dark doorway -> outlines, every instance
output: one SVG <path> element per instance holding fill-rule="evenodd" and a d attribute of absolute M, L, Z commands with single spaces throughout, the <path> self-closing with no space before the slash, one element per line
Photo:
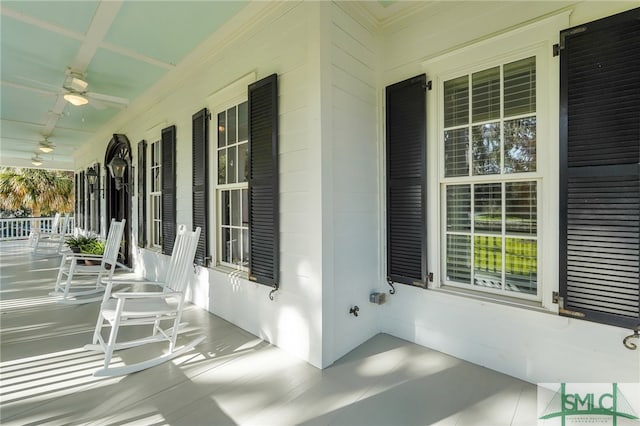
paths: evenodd
<path fill-rule="evenodd" d="M 132 198 L 134 189 L 132 178 L 133 174 L 132 163 L 131 146 L 127 137 L 122 134 L 114 134 L 106 149 L 105 160 L 105 179 L 106 223 L 107 233 L 112 218 L 121 221 L 119 220 L 126 219 L 124 234 L 120 250 L 119 262 L 130 267 L 132 266 L 131 224 Z M 124 185 L 119 189 L 116 188 L 116 180 L 109 171 L 108 166 L 114 157 L 121 157 L 127 164 L 122 181 Z"/>

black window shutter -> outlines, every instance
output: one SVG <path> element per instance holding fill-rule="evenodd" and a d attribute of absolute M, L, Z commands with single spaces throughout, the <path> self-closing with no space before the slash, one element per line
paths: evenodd
<path fill-rule="evenodd" d="M 100 163 L 95 163 L 94 168 L 97 174 L 96 183 L 94 187 L 94 207 L 95 223 L 95 227 L 94 232 L 99 234 L 101 230 L 101 195 L 100 189 L 101 181 L 101 174 Z"/>
<path fill-rule="evenodd" d="M 209 114 L 208 110 L 204 108 L 192 116 L 192 198 L 193 202 L 192 211 L 193 228 L 200 227 L 201 231 L 195 258 L 196 264 L 207 266 L 208 260 L 208 234 L 207 229 L 208 207 L 208 160 Z"/>
<path fill-rule="evenodd" d="M 387 198 L 387 279 L 394 282 L 426 287 L 426 223 L 425 218 L 426 182 L 426 164 L 425 160 L 426 144 L 426 76 L 423 74 L 386 87 L 386 144 Z"/>
<path fill-rule="evenodd" d="M 279 202 L 278 149 L 278 96 L 277 75 L 273 74 L 248 86 L 249 173 L 249 225 L 250 241 L 249 280 L 278 288 L 279 282 Z"/>
<path fill-rule="evenodd" d="M 85 182 L 85 175 L 84 171 L 79 173 L 80 195 L 80 225 L 79 225 L 82 229 L 87 230 L 85 223 L 85 205 L 86 201 Z"/>
<path fill-rule="evenodd" d="M 161 135 L 161 154 L 162 160 L 161 164 L 162 184 L 162 254 L 172 255 L 174 242 L 176 235 L 176 133 L 176 126 L 170 126 L 162 130 Z"/>
<path fill-rule="evenodd" d="M 75 227 L 80 227 L 80 196 L 79 177 L 79 173 L 75 173 L 74 175 L 75 183 L 74 187 L 75 203 L 75 209 L 74 213 L 75 219 Z"/>
<path fill-rule="evenodd" d="M 94 212 L 93 207 L 92 196 L 88 182 L 87 182 L 85 187 L 86 205 L 86 229 L 89 231 L 93 231 L 93 223 L 92 223 Z M 86 179 L 86 170 L 85 173 L 85 181 Z"/>
<path fill-rule="evenodd" d="M 640 324 L 640 40 L 640 8 L 561 32 L 560 77 L 560 278 L 561 314 L 612 325 L 632 328 Z"/>
<path fill-rule="evenodd" d="M 137 187 L 138 191 L 137 195 L 138 199 L 138 246 L 142 248 L 146 247 L 146 202 L 147 204 L 146 195 L 146 175 L 147 171 L 146 162 L 146 150 L 147 144 L 145 140 L 141 140 L 138 144 L 137 150 L 138 160 L 138 183 Z"/>

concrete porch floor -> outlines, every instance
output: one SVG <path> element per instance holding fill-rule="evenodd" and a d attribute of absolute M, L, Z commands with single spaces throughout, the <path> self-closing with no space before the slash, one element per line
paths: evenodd
<path fill-rule="evenodd" d="M 204 330 L 208 338 L 188 354 L 156 367 L 124 377 L 95 379 L 91 373 L 102 365 L 102 355 L 82 350 L 83 345 L 90 342 L 98 310 L 98 302 L 82 305 L 60 305 L 47 295 L 55 281 L 59 257 L 33 257 L 22 242 L 1 242 L 0 247 L 0 422 L 4 425 L 166 425 L 433 425 L 536 425 L 536 386 L 385 334 L 376 335 L 325 370 L 319 370 L 214 315 L 191 305 L 186 313 L 186 320 Z M 151 352 L 146 348 L 123 351 L 115 357 L 126 365 Z"/>

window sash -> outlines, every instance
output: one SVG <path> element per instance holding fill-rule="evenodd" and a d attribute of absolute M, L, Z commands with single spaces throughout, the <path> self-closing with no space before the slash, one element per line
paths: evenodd
<path fill-rule="evenodd" d="M 539 90 L 535 91 L 534 99 L 529 101 L 528 111 L 521 109 L 510 115 L 505 115 L 505 66 L 516 63 L 524 64 L 533 57 L 538 68 L 540 52 L 533 50 L 505 57 L 493 63 L 486 62 L 479 66 L 470 66 L 456 75 L 443 75 L 439 81 L 440 87 L 437 107 L 439 111 L 438 147 L 441 214 L 441 285 L 520 299 L 538 301 L 542 300 L 541 273 L 541 226 L 541 200 L 542 178 L 536 155 L 540 122 L 538 112 L 530 105 L 541 105 L 538 100 Z M 518 182 L 535 182 L 536 211 L 535 234 L 526 234 L 507 232 L 506 202 L 508 184 Z M 474 188 L 478 185 L 497 184 L 501 187 L 500 217 L 499 232 L 488 232 L 475 229 L 474 206 Z M 458 185 L 467 185 L 471 188 L 469 230 L 449 229 L 447 189 Z M 476 174 L 474 170 L 474 130 L 488 128 L 487 124 L 494 124 L 493 129 L 497 129 L 497 145 L 493 160 L 488 162 L 493 168 L 485 169 L 491 173 Z M 507 290 L 515 282 L 513 274 L 507 281 L 507 269 L 523 274 L 527 271 L 535 271 L 535 295 Z M 450 254 L 466 261 L 468 270 L 468 283 L 457 281 L 449 275 Z M 474 101 L 474 82 L 477 88 L 484 84 L 481 94 L 487 101 L 499 96 L 499 103 L 492 102 L 489 109 L 479 107 Z M 446 109 L 444 86 L 448 84 L 456 89 L 458 103 L 455 109 Z M 519 164 L 513 156 L 505 152 L 505 145 L 517 150 L 533 159 L 531 164 Z M 518 135 L 527 134 L 523 141 L 505 140 L 505 126 L 509 129 L 517 126 L 523 127 L 512 131 L 519 131 Z M 490 272 L 494 271 L 496 277 L 484 280 L 485 285 L 478 285 L 477 272 L 483 268 Z M 461 242 L 466 240 L 469 248 L 457 247 L 463 251 L 450 252 L 448 243 Z M 457 134 L 457 146 L 445 145 L 445 131 L 449 136 Z M 449 163 L 458 168 L 451 172 L 445 160 L 452 155 L 457 163 Z M 477 258 L 480 253 L 491 254 L 484 264 Z M 535 123 L 535 131 L 529 130 L 529 135 L 525 124 Z M 513 255 L 514 248 L 523 250 L 526 255 Z M 535 69 L 536 80 L 542 75 Z M 497 280 L 499 288 L 491 287 Z M 467 276 L 465 271 L 460 270 L 461 276 Z M 466 78 L 467 93 L 463 85 Z M 461 105 L 458 101 L 465 101 L 467 105 Z M 529 144 L 532 136 L 535 144 Z M 496 259 L 492 265 L 491 256 Z M 498 90 L 495 82 L 498 77 Z"/>

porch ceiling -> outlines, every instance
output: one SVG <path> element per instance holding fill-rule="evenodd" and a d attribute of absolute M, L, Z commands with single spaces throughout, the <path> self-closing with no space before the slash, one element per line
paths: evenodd
<path fill-rule="evenodd" d="M 63 99 L 67 70 L 71 69 L 83 76 L 88 83 L 88 92 L 126 99 L 130 103 L 151 87 L 199 44 L 220 28 L 247 4 L 246 0 L 220 2 L 112 1 L 3 1 L 0 6 L 1 16 L 0 51 L 1 55 L 0 150 L 0 165 L 32 167 L 30 160 L 45 137 L 57 146 L 51 154 L 40 153 L 44 161 L 43 167 L 73 169 L 73 152 L 126 106 L 103 97 L 100 105 L 73 106 Z"/>
<path fill-rule="evenodd" d="M 56 146 L 52 153 L 40 153 L 44 168 L 73 169 L 73 153 L 128 105 L 113 101 L 125 99 L 129 105 L 149 89 L 198 45 L 218 30 L 252 0 L 214 1 L 130 1 L 116 0 L 60 1 L 41 1 L 7 0 L 0 3 L 0 96 L 0 166 L 33 167 L 30 160 L 38 150 L 39 143 L 46 138 Z M 407 15 L 416 6 L 415 2 L 388 1 L 348 2 L 379 24 Z M 101 97 L 98 103 L 75 107 L 64 100 L 65 86 L 69 85 L 69 69 L 79 74 L 88 84 L 87 92 Z M 417 2 L 423 6 L 434 2 Z"/>

